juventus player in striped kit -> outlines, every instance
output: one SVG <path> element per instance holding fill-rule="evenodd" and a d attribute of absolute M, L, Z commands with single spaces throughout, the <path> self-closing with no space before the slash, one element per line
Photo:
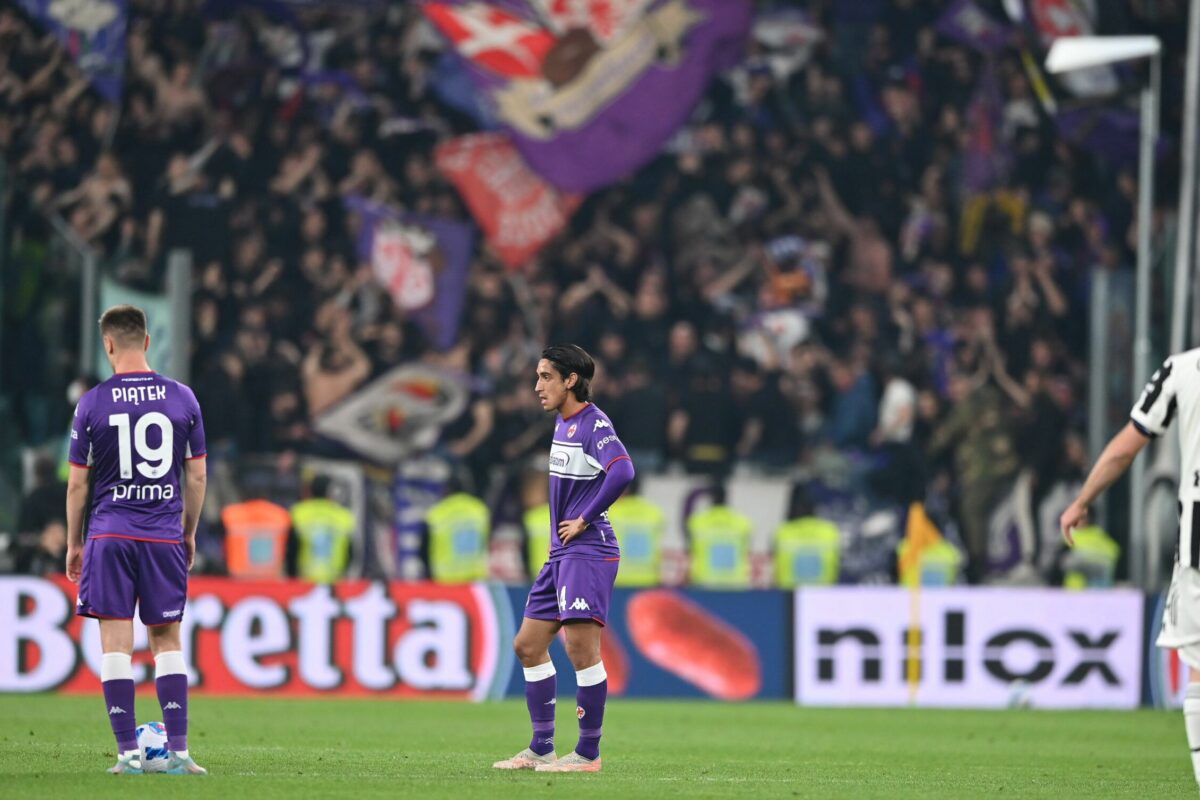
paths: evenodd
<path fill-rule="evenodd" d="M 596 772 L 601 771 L 600 744 L 607 692 L 607 676 L 601 656 L 601 637 L 618 568 L 620 550 L 607 511 L 635 476 L 633 465 L 609 418 L 590 401 L 590 382 L 596 369 L 590 356 L 577 345 L 547 347 L 537 365 L 536 391 L 544 411 L 558 413 L 549 456 L 551 524 L 551 546 L 548 560 L 530 590 L 514 648 L 525 670 L 527 705 L 533 730 L 530 745 L 513 757 L 494 763 L 495 768 L 563 772 Z M 564 632 L 567 653 L 576 671 L 579 738 L 575 751 L 556 759 L 554 733 L 557 692 L 556 671 L 547 649 L 561 628 Z"/>
<path fill-rule="evenodd" d="M 1130 422 L 1110 441 L 1089 474 L 1078 496 L 1060 517 L 1060 526 L 1067 543 L 1073 545 L 1072 530 L 1087 523 L 1088 506 L 1119 478 L 1150 439 L 1164 434 L 1178 415 L 1178 435 L 1182 453 L 1178 500 L 1180 513 L 1178 545 L 1174 570 L 1157 646 L 1177 650 L 1181 660 L 1192 669 L 1184 704 L 1185 727 L 1196 779 L 1200 784 L 1200 348 L 1169 357 L 1152 377 L 1132 410 Z"/>

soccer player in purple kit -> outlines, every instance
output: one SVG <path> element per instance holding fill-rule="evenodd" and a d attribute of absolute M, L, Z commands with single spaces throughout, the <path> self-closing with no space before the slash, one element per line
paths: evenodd
<path fill-rule="evenodd" d="M 592 358 L 575 344 L 546 347 L 537 365 L 536 391 L 544 410 L 558 413 L 549 457 L 551 525 L 550 556 L 530 590 L 521 627 L 514 640 L 514 649 L 524 668 L 527 704 L 534 732 L 529 747 L 514 756 L 492 765 L 499 769 L 534 769 L 547 772 L 598 772 L 602 768 L 599 748 L 607 691 L 607 677 L 601 657 L 601 638 L 621 553 L 606 511 L 634 478 L 634 467 L 609 418 L 590 401 L 590 382 L 596 370 Z M 554 748 L 554 723 L 557 693 L 556 672 L 548 648 L 560 629 L 564 629 L 567 654 L 576 671 L 579 740 L 574 752 L 557 759 Z"/>
<path fill-rule="evenodd" d="M 107 771 L 117 774 L 143 773 L 136 733 L 132 661 L 134 604 L 148 632 L 155 663 L 157 692 L 167 732 L 170 774 L 207 774 L 189 755 L 187 741 L 188 715 L 187 671 L 181 648 L 180 624 L 187 595 L 188 573 L 194 560 L 196 531 L 206 487 L 205 442 L 200 408 L 190 387 L 151 371 L 145 356 L 149 341 L 145 313 L 135 306 L 121 305 L 108 309 L 99 320 L 100 332 L 114 375 L 87 392 L 76 405 L 68 457 L 71 463 L 67 500 L 67 576 L 79 585 L 76 614 L 99 619 L 102 651 L 101 674 L 105 705 L 118 748 L 118 762 Z M 83 535 L 83 520 L 89 497 L 89 475 L 92 486 L 87 540 Z"/>

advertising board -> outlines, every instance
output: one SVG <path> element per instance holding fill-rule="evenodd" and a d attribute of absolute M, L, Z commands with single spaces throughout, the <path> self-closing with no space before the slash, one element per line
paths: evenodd
<path fill-rule="evenodd" d="M 926 589 L 916 593 L 897 587 L 802 588 L 795 593 L 795 699 L 806 705 L 915 705 L 957 707 L 1132 708 L 1140 703 L 1143 656 L 1143 597 L 1137 591 L 1115 590 L 1076 592 L 1037 588 L 970 588 Z"/>
<path fill-rule="evenodd" d="M 197 692 L 230 695 L 257 693 L 303 696 L 330 694 L 403 697 L 424 696 L 480 700 L 501 694 L 512 668 L 510 607 L 505 593 L 483 584 L 448 586 L 426 583 L 378 583 L 355 581 L 326 586 L 297 581 L 242 581 L 200 577 L 190 580 L 188 601 L 182 621 L 183 650 L 191 685 Z M 0 577 L 0 689 L 5 692 L 98 692 L 101 654 L 98 622 L 74 616 L 75 587 L 63 578 Z M 140 683 L 154 680 L 145 626 L 135 621 L 134 680 Z"/>

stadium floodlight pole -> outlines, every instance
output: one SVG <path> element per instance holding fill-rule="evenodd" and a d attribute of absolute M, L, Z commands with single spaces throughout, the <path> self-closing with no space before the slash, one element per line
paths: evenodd
<path fill-rule="evenodd" d="M 1150 335 L 1151 239 L 1154 169 L 1154 147 L 1158 137 L 1158 112 L 1161 78 L 1161 40 L 1156 36 L 1103 36 L 1065 37 L 1055 40 L 1046 59 L 1046 69 L 1054 74 L 1146 58 L 1150 59 L 1150 79 L 1140 94 L 1140 143 L 1139 152 L 1134 360 L 1133 365 L 1133 397 L 1137 397 L 1150 375 Z M 1136 459 L 1130 468 L 1130 577 L 1138 586 L 1145 586 L 1149 577 L 1145 519 L 1146 459 Z"/>
<path fill-rule="evenodd" d="M 1188 336 L 1194 342 L 1200 332 L 1200 318 L 1188 325 L 1189 296 L 1200 284 L 1190 280 L 1196 263 L 1193 259 L 1193 253 L 1200 253 L 1200 240 L 1196 231 L 1196 205 L 1198 118 L 1200 102 L 1200 0 L 1191 0 L 1188 20 L 1187 55 L 1185 74 L 1183 135 L 1181 146 L 1182 170 L 1176 244 L 1174 285 L 1170 353 L 1179 353 L 1189 348 Z M 1178 462 L 1178 443 L 1176 439 L 1174 449 L 1176 466 Z M 1193 297 L 1193 308 L 1198 307 Z"/>

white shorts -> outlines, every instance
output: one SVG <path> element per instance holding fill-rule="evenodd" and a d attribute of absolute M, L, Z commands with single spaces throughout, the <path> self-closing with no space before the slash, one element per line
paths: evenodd
<path fill-rule="evenodd" d="M 1177 650 L 1182 661 L 1193 669 L 1200 670 L 1200 571 L 1176 562 L 1163 614 L 1161 629 L 1156 641 L 1157 647 Z"/>

